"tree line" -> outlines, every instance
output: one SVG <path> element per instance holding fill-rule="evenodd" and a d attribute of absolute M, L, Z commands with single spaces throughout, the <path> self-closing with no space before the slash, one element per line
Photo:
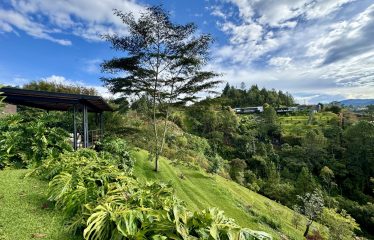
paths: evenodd
<path fill-rule="evenodd" d="M 295 104 L 293 96 L 286 92 L 285 94 L 282 90 L 277 91 L 274 89 L 268 90 L 264 88 L 260 89 L 257 85 L 252 85 L 248 90 L 243 82 L 241 88 L 237 88 L 227 83 L 225 87 L 222 92 L 221 96 L 226 104 L 232 107 L 240 107 L 261 106 L 266 103 L 271 105 L 275 107 L 287 106 L 291 106 Z"/>

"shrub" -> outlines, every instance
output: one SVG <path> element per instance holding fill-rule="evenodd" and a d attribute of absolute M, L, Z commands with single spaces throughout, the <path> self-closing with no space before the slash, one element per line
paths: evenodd
<path fill-rule="evenodd" d="M 34 165 L 39 165 L 45 159 L 51 156 L 56 157 L 61 153 L 65 151 L 71 151 L 72 147 L 68 140 L 69 135 L 66 131 L 58 127 L 53 127 L 50 123 L 54 121 L 53 117 L 48 114 L 42 114 L 36 119 L 31 119 L 17 114 L 15 115 L 11 115 L 0 119 L 0 163 L 7 165 L 13 165 L 22 167 Z"/>
<path fill-rule="evenodd" d="M 275 219 L 269 218 L 265 216 L 261 216 L 260 218 L 260 222 L 261 221 L 266 224 L 270 227 L 275 230 L 280 230 L 281 228 L 281 224 L 277 221 Z"/>
<path fill-rule="evenodd" d="M 105 152 L 99 154 L 95 151 L 91 149 L 87 149 L 83 148 L 78 150 L 74 152 L 66 152 L 61 154 L 57 157 L 50 157 L 44 161 L 42 165 L 33 170 L 29 175 L 36 175 L 40 176 L 45 179 L 50 180 L 54 178 L 57 175 L 63 172 L 67 172 L 71 173 L 78 170 L 84 171 L 88 174 L 104 167 L 107 168 L 111 168 L 111 171 L 118 172 L 118 168 L 115 160 L 108 158 L 103 158 L 109 155 Z"/>
<path fill-rule="evenodd" d="M 354 231 L 359 229 L 358 225 L 354 219 L 344 210 L 343 209 L 340 213 L 333 209 L 329 209 L 325 208 L 323 211 L 322 219 L 322 223 L 326 225 L 329 229 L 329 233 L 330 239 L 339 240 L 344 240 L 353 239 L 355 236 Z"/>
<path fill-rule="evenodd" d="M 104 152 L 110 153 L 112 155 L 112 159 L 114 160 L 118 163 L 118 167 L 130 173 L 135 163 L 135 159 L 130 155 L 130 153 L 128 145 L 124 139 L 118 138 L 107 138 L 102 141 L 103 142 L 99 144 L 99 148 Z"/>
<path fill-rule="evenodd" d="M 211 148 L 208 142 L 205 138 L 199 137 L 198 136 L 186 133 L 187 134 L 184 134 L 187 139 L 188 143 L 188 147 L 192 150 L 200 153 L 205 155 L 210 153 L 211 152 Z"/>
<path fill-rule="evenodd" d="M 361 205 L 354 201 L 342 198 L 343 197 L 336 197 L 339 202 L 339 207 L 345 209 L 360 225 L 362 229 L 367 229 L 367 230 L 370 234 L 374 234 L 374 204 L 370 202 L 364 205 Z"/>
<path fill-rule="evenodd" d="M 222 162 L 224 161 L 222 157 L 220 157 L 217 153 L 214 157 L 210 157 L 209 160 L 211 163 L 210 168 L 209 166 L 208 173 L 210 173 L 215 174 L 220 172 L 222 169 L 224 163 Z"/>
<path fill-rule="evenodd" d="M 313 228 L 312 234 L 309 235 L 305 238 L 308 240 L 324 240 L 323 236 L 322 236 L 318 230 L 314 229 Z"/>

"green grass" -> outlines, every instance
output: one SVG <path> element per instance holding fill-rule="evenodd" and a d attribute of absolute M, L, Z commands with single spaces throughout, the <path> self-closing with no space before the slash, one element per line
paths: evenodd
<path fill-rule="evenodd" d="M 291 222 L 293 211 L 290 209 L 248 189 L 232 181 L 228 180 L 216 175 L 211 175 L 199 170 L 195 170 L 184 166 L 174 166 L 172 162 L 166 159 L 160 159 L 160 171 L 157 173 L 153 171 L 153 164 L 147 158 L 147 152 L 143 150 L 138 150 L 133 153 L 137 160 L 134 173 L 139 179 L 158 180 L 171 183 L 177 196 L 186 203 L 189 209 L 196 211 L 210 207 L 217 207 L 225 211 L 226 215 L 236 220 L 241 226 L 270 233 L 276 239 L 281 239 L 282 234 L 288 236 L 288 239 L 303 239 L 304 222 L 300 225 L 299 229 L 294 228 Z M 280 225 L 279 229 L 273 226 Z"/>
<path fill-rule="evenodd" d="M 322 113 L 318 113 L 314 114 L 314 119 L 312 123 L 308 123 L 309 118 L 308 114 L 292 116 L 278 116 L 280 124 L 281 122 L 282 134 L 285 135 L 297 135 L 301 136 L 305 135 L 308 130 L 314 129 L 318 129 L 328 125 L 330 121 L 338 121 L 337 118 L 338 118 L 336 114 L 329 112 L 320 112 Z"/>
<path fill-rule="evenodd" d="M 33 178 L 23 178 L 28 170 L 4 170 L 0 172 L 0 240 L 12 240 L 35 239 L 75 239 L 65 231 L 63 227 L 63 220 L 60 212 L 53 210 L 53 206 L 47 200 L 46 192 L 48 187 L 46 182 Z"/>

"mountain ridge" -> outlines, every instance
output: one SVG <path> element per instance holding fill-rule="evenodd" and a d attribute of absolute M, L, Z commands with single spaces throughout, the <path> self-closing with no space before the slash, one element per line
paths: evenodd
<path fill-rule="evenodd" d="M 369 105 L 374 104 L 374 99 L 344 99 L 346 100 L 339 101 L 339 103 L 346 106 L 351 106 L 349 105 L 356 106 L 365 106 Z"/>

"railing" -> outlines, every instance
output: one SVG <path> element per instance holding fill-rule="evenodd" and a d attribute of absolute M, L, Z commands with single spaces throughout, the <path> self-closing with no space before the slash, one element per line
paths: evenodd
<path fill-rule="evenodd" d="M 98 141 L 102 139 L 102 131 L 99 129 L 95 129 L 97 130 L 89 130 L 88 133 L 88 146 L 92 146 L 96 144 Z M 83 138 L 83 132 L 77 132 L 77 148 L 81 148 L 84 147 Z M 74 140 L 73 137 L 73 133 L 71 133 L 70 136 L 70 141 L 72 145 Z"/>
<path fill-rule="evenodd" d="M 96 130 L 89 130 L 89 146 L 94 145 L 100 140 L 102 139 L 102 131 L 98 129 Z"/>

